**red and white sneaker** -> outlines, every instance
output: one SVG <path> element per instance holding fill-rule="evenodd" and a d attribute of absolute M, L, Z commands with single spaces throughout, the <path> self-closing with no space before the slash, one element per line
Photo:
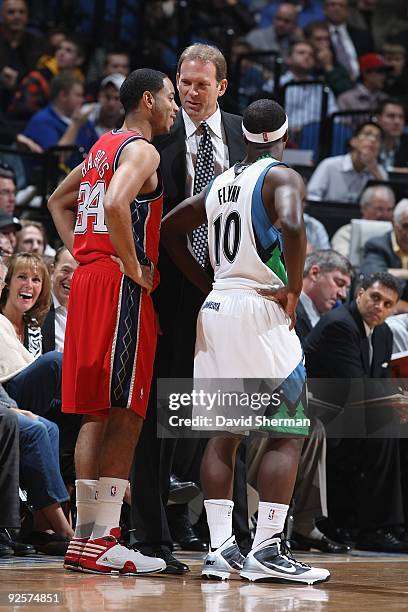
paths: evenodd
<path fill-rule="evenodd" d="M 89 539 L 85 546 L 80 559 L 80 566 L 84 572 L 108 574 L 137 575 L 148 573 L 160 572 L 166 568 L 166 564 L 164 560 L 158 558 L 145 556 L 138 551 L 127 547 L 119 543 L 121 533 L 119 528 L 113 528 L 108 536 L 95 539 Z"/>
<path fill-rule="evenodd" d="M 81 571 L 80 560 L 82 553 L 89 538 L 79 538 L 73 537 L 70 542 L 66 553 L 64 557 L 64 568 L 69 570 L 76 571 Z"/>

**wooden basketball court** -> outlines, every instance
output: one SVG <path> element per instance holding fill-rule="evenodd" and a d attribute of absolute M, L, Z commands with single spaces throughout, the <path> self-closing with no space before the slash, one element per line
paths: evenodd
<path fill-rule="evenodd" d="M 268 608 L 277 612 L 310 611 L 346 611 L 373 612 L 408 610 L 408 555 L 379 555 L 354 551 L 350 555 L 298 554 L 299 560 L 328 568 L 332 575 L 329 582 L 314 586 L 262 583 L 253 584 L 238 580 L 226 582 L 202 581 L 200 577 L 201 557 L 197 554 L 177 553 L 178 557 L 190 564 L 191 572 L 184 577 L 161 575 L 145 577 L 112 577 L 70 572 L 62 569 L 62 559 L 37 555 L 31 558 L 0 559 L 0 610 L 22 610 L 33 609 L 78 611 L 127 610 L 185 612 L 260 612 Z M 21 594 L 39 595 L 29 604 L 23 604 Z M 52 595 L 52 603 L 40 603 L 42 594 Z M 14 594 L 14 603 L 9 603 L 9 594 Z"/>

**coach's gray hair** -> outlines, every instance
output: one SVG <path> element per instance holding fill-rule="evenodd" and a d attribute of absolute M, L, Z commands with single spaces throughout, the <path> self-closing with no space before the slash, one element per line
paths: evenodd
<path fill-rule="evenodd" d="M 395 195 L 393 191 L 389 186 L 383 185 L 375 185 L 377 186 L 372 186 L 365 189 L 360 199 L 360 207 L 362 211 L 366 206 L 370 204 L 370 199 L 380 192 L 392 203 L 393 207 L 395 204 Z"/>
<path fill-rule="evenodd" d="M 399 202 L 395 208 L 393 213 L 393 217 L 394 223 L 400 223 L 401 216 L 405 213 L 408 212 L 408 198 L 404 198 Z"/>
<path fill-rule="evenodd" d="M 338 270 L 343 273 L 352 276 L 352 266 L 348 259 L 336 251 L 331 249 L 326 249 L 324 250 L 317 250 L 310 253 L 306 258 L 303 277 L 307 276 L 312 266 L 316 265 L 320 267 L 321 272 L 331 272 L 335 270 Z"/>

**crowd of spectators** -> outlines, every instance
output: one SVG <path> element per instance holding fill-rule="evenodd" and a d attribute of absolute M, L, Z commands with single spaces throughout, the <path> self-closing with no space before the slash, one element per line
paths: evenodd
<path fill-rule="evenodd" d="M 375 0 L 295 0 L 289 2 L 254 0 L 192 2 L 187 3 L 197 18 L 189 23 L 191 40 L 205 41 L 231 51 L 230 89 L 239 95 L 225 98 L 225 108 L 235 111 L 256 97 L 275 97 L 283 102 L 289 121 L 289 149 L 303 150 L 307 126 L 325 131 L 334 112 L 346 111 L 332 127 L 342 127 L 346 135 L 333 156 L 323 156 L 319 135 L 312 143 L 314 164 L 299 168 L 308 177 L 305 216 L 309 254 L 298 312 L 298 331 L 304 345 L 310 376 L 322 376 L 321 351 L 325 350 L 333 372 L 346 377 L 348 370 L 343 360 L 336 370 L 332 359 L 340 330 L 358 324 L 358 333 L 364 338 L 367 307 L 373 287 L 392 294 L 392 307 L 382 311 L 376 335 L 393 344 L 383 321 L 391 313 L 390 329 L 406 331 L 408 310 L 408 141 L 406 118 L 408 106 L 408 13 L 404 2 Z M 0 492 L 5 487 L 2 472 L 7 474 L 8 501 L 0 510 L 0 555 L 29 554 L 35 550 L 61 554 L 73 533 L 63 509 L 73 485 L 72 454 L 79 423 L 60 413 L 61 360 L 71 279 L 77 265 L 69 252 L 58 243 L 38 194 L 43 188 L 47 166 L 43 159 L 52 151 L 54 184 L 78 163 L 102 134 L 121 125 L 124 113 L 119 100 L 119 89 L 130 70 L 143 64 L 164 70 L 174 79 L 178 47 L 176 2 L 148 2 L 143 50 L 137 57 L 126 44 L 96 48 L 64 30 L 64 24 L 53 24 L 46 37 L 30 26 L 29 3 L 24 0 L 3 0 L 1 7 L 0 40 L 0 284 L 3 293 L 0 303 L 1 348 L 0 353 Z M 365 529 L 360 520 L 366 513 L 364 502 L 340 524 L 335 524 L 340 512 L 334 509 L 329 541 L 317 527 L 319 515 L 307 529 L 299 519 L 293 545 L 320 548 L 332 553 L 336 538 L 347 551 L 348 528 L 357 528 L 357 542 L 362 548 L 395 552 L 408 551 L 403 528 L 408 526 L 408 506 L 394 477 L 389 500 L 397 499 L 395 513 L 384 509 L 383 517 Z M 367 451 L 367 456 L 388 457 L 386 480 L 391 470 L 407 479 L 408 465 L 399 462 L 398 443 L 370 445 L 342 444 L 329 458 L 328 482 L 343 482 L 356 471 L 350 460 L 339 475 L 335 461 Z M 367 239 L 360 265 L 353 271 L 349 262 L 353 239 L 352 216 L 368 222 L 392 221 L 392 229 Z M 8 530 L 19 528 L 18 483 L 27 495 L 31 525 L 24 544 Z M 333 202 L 342 205 L 343 215 L 333 233 L 328 224 Z M 359 464 L 368 496 L 375 475 L 366 461 Z M 364 353 L 358 356 L 361 377 L 375 376 Z M 408 334 L 399 333 L 393 352 L 408 351 Z M 341 502 L 329 483 L 329 520 L 334 501 Z M 320 204 L 320 221 L 313 217 L 313 205 Z M 375 272 L 390 273 L 396 284 L 386 275 L 367 280 Z M 68 456 L 69 468 L 64 473 L 62 455 Z M 361 274 L 363 286 L 353 294 Z M 40 197 L 50 195 L 47 186 Z M 380 499 L 384 490 L 374 490 Z M 328 345 L 332 333 L 337 340 Z"/>

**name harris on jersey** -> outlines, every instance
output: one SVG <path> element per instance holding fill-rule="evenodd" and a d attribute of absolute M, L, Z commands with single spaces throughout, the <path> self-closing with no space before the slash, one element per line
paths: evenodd
<path fill-rule="evenodd" d="M 96 169 L 100 178 L 103 178 L 106 171 L 109 170 L 110 166 L 106 152 L 104 150 L 98 149 L 95 155 L 93 157 L 93 153 L 91 150 L 83 164 L 81 170 L 83 179 L 89 171 L 94 168 Z"/>

